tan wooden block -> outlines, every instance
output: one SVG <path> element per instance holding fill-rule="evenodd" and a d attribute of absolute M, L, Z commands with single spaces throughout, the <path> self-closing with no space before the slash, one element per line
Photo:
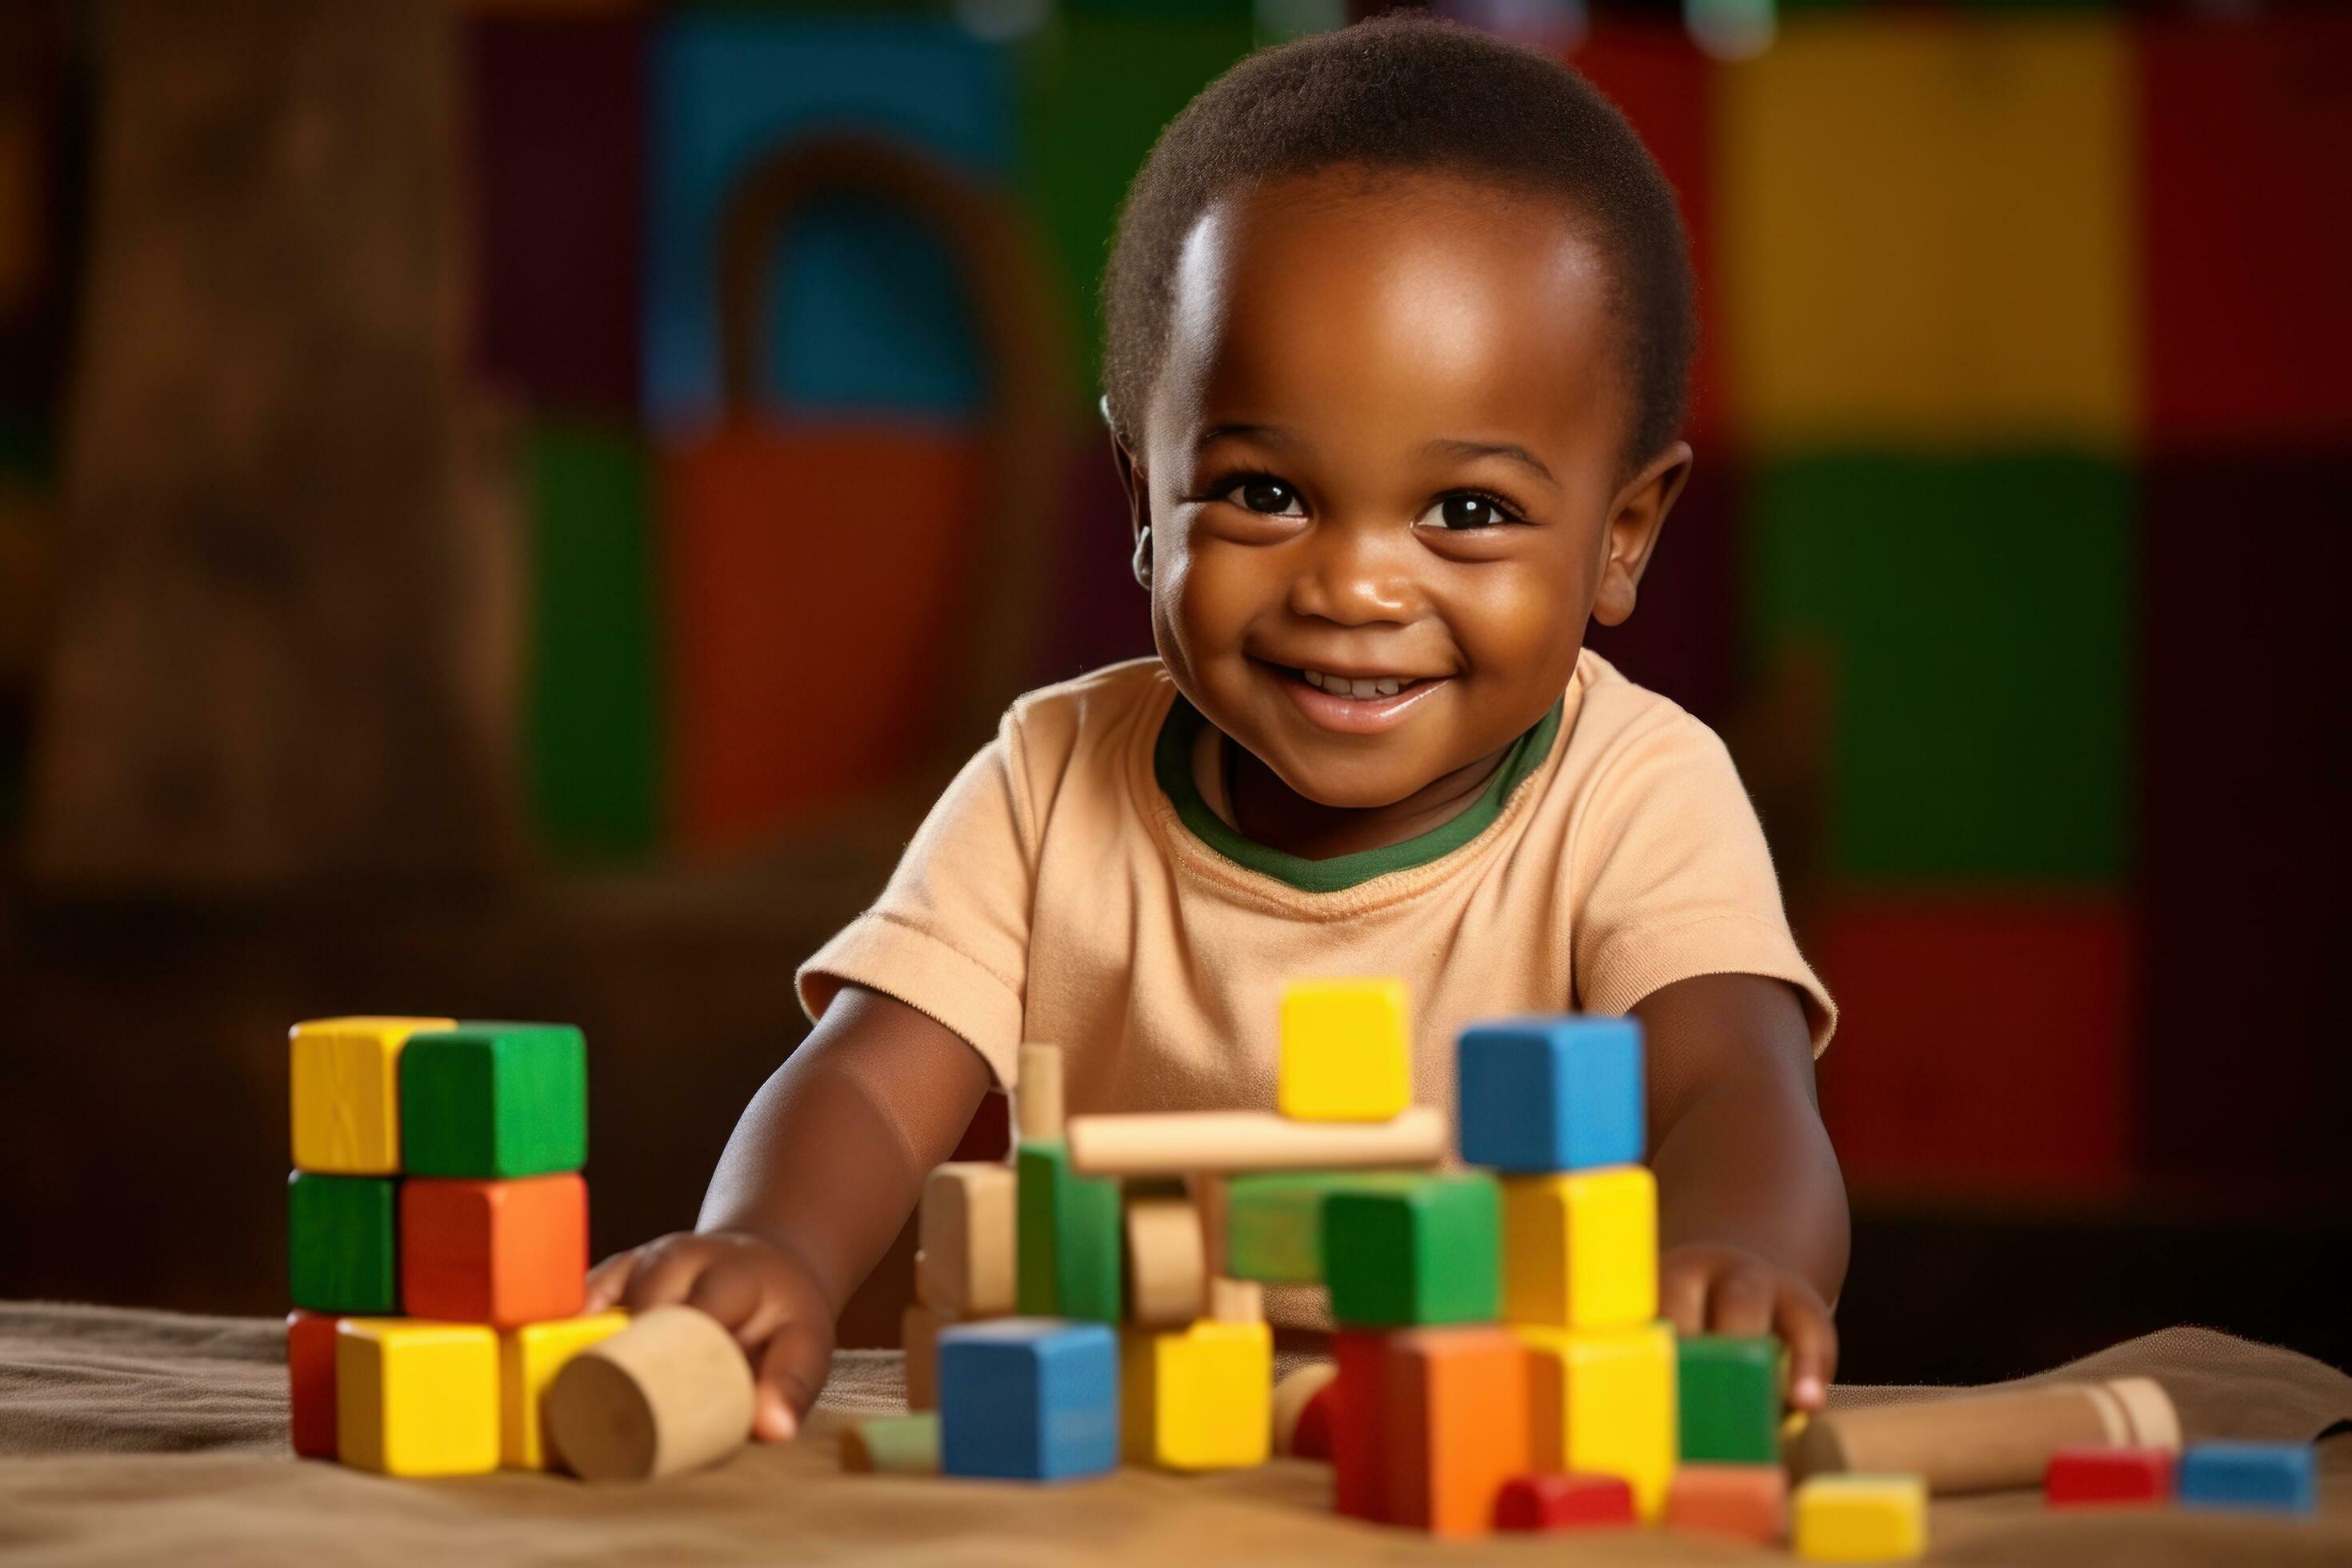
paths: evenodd
<path fill-rule="evenodd" d="M 730 1331 L 695 1307 L 673 1306 L 653 1309 L 635 1317 L 628 1328 L 575 1354 L 557 1374 L 545 1398 L 546 1428 L 563 1464 L 585 1479 L 641 1479 L 672 1474 L 723 1459 L 749 1439 L 756 1397 L 751 1370 Z"/>
<path fill-rule="evenodd" d="M 1019 1047 L 1013 1100 L 1017 1142 L 1024 1143 L 1055 1143 L 1063 1141 L 1065 1131 L 1064 1060 L 1059 1046 L 1024 1042 Z"/>
<path fill-rule="evenodd" d="M 1265 1321 L 1264 1288 L 1259 1281 L 1215 1276 L 1210 1282 L 1207 1317 L 1218 1322 L 1242 1324 Z"/>
<path fill-rule="evenodd" d="M 1128 1315 L 1132 1322 L 1145 1328 L 1181 1329 L 1202 1318 L 1207 1300 L 1207 1259 L 1200 1212 L 1188 1199 L 1175 1196 L 1139 1196 L 1129 1199 L 1125 1214 Z"/>
<path fill-rule="evenodd" d="M 908 1306 L 902 1316 L 902 1342 L 908 1411 L 936 1410 L 938 1406 L 937 1343 L 940 1330 L 956 1321 L 919 1303 Z"/>
<path fill-rule="evenodd" d="M 1008 1315 L 1014 1310 L 1016 1289 L 1017 1180 L 1012 1168 L 992 1163 L 968 1162 L 945 1163 L 933 1171 L 926 1182 L 920 1210 L 917 1288 L 920 1300 L 939 1312 L 964 1321 Z"/>

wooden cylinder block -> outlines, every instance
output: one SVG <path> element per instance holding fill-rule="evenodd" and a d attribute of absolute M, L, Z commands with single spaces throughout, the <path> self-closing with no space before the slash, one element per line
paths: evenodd
<path fill-rule="evenodd" d="M 1019 1047 L 1013 1098 L 1017 1141 L 1023 1143 L 1060 1143 L 1065 1135 L 1065 1112 L 1063 1056 L 1059 1046 L 1025 1042 Z"/>
<path fill-rule="evenodd" d="M 1191 1202 L 1180 1197 L 1139 1197 L 1129 1200 L 1125 1215 L 1129 1317 L 1139 1328 L 1174 1329 L 1185 1327 L 1203 1316 L 1206 1301 L 1207 1264 L 1200 1214 Z"/>
<path fill-rule="evenodd" d="M 1301 1418 L 1313 1400 L 1336 1381 L 1337 1366 L 1331 1362 L 1316 1362 L 1301 1366 L 1278 1381 L 1273 1389 L 1271 1405 L 1273 1453 L 1288 1456 L 1297 1452 L 1296 1439 Z"/>
<path fill-rule="evenodd" d="M 1386 1122 L 1313 1122 L 1290 1120 L 1272 1113 L 1240 1111 L 1173 1112 L 1080 1116 L 1068 1121 L 1066 1138 L 1073 1168 L 1085 1175 L 1180 1175 L 1192 1173 L 1431 1166 L 1443 1160 L 1448 1146 L 1447 1118 L 1433 1109 L 1416 1107 Z"/>
<path fill-rule="evenodd" d="M 1820 1473 L 1916 1474 L 1937 1496 L 2037 1485 L 2054 1452 L 2069 1447 L 2179 1449 L 2182 1437 L 2174 1407 L 2162 1387 L 2149 1379 L 2128 1378 L 2099 1383 L 2058 1383 L 2028 1389 L 1824 1413 L 1815 1415 L 1790 1447 L 1790 1462 L 1799 1479 Z"/>
<path fill-rule="evenodd" d="M 573 1357 L 557 1376 L 547 1395 L 547 1429 L 566 1468 L 588 1480 L 640 1479 L 673 1474 L 724 1458 L 747 1441 L 755 1410 L 752 1371 L 730 1333 L 715 1320 L 695 1308 L 669 1305 L 637 1315 L 627 1329 Z"/>

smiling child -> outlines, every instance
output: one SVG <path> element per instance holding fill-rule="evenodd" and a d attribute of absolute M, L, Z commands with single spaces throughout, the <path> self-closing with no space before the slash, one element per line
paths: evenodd
<path fill-rule="evenodd" d="M 1449 1107 L 1454 1036 L 1475 1017 L 1570 1010 L 1637 1016 L 1648 1037 L 1650 1141 L 1660 1193 L 1662 1310 L 1684 1331 L 1779 1332 L 1790 1346 L 1792 1402 L 1818 1407 L 1836 1353 L 1828 1311 L 1846 1268 L 1846 1199 L 1814 1102 L 1812 1065 L 1835 1014 L 1791 939 L 1760 827 L 1724 747 L 1707 728 L 1580 647 L 1586 624 L 1623 622 L 1693 458 L 1677 436 L 1695 327 L 1686 242 L 1672 191 L 1624 120 L 1582 78 L 1549 58 L 1444 22 L 1406 16 L 1365 23 L 1252 56 L 1214 81 L 1162 134 L 1126 199 L 1105 284 L 1107 409 L 1158 653 L 1022 697 L 930 814 L 877 902 L 810 958 L 797 978 L 814 1030 L 747 1108 L 713 1180 L 697 1233 L 667 1237 L 599 1267 L 591 1306 L 692 1301 L 732 1328 L 761 1373 L 761 1435 L 789 1437 L 824 1381 L 837 1310 L 893 1238 L 992 1082 L 1011 1086 L 1021 1040 L 1060 1044 L 1073 1112 L 1272 1106 L 1278 990 L 1295 976 L 1396 974 L 1412 998 L 1417 1100 Z M 1290 1300 L 1276 1318 L 1312 1324 L 1315 1302 Z"/>

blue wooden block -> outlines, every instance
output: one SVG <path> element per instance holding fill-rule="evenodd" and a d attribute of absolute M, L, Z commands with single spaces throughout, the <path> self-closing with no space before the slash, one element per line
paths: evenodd
<path fill-rule="evenodd" d="M 2176 1483 L 2177 1500 L 2182 1507 L 2309 1514 L 2317 1510 L 2314 1449 L 2310 1445 L 2242 1441 L 2214 1441 L 2188 1448 L 2179 1462 Z"/>
<path fill-rule="evenodd" d="M 941 1471 L 957 1476 L 1051 1481 L 1108 1473 L 1118 1465 L 1120 1427 L 1118 1339 L 1108 1324 L 1013 1317 L 956 1327 L 939 1335 L 936 1372 L 941 1429 Z"/>
<path fill-rule="evenodd" d="M 1458 1134 L 1465 1162 L 1528 1174 L 1641 1163 L 1645 1141 L 1643 1040 L 1639 1022 L 1629 1017 L 1559 1016 L 1494 1020 L 1467 1026 L 1457 1043 Z"/>

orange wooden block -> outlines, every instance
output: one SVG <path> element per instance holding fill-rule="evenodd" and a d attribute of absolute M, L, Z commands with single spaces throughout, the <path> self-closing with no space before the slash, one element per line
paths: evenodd
<path fill-rule="evenodd" d="M 1332 1334 L 1331 1346 L 1337 1373 L 1331 1385 L 1330 1456 L 1334 1468 L 1334 1506 L 1339 1512 L 1369 1521 L 1385 1521 L 1389 1516 L 1387 1499 L 1387 1370 L 1388 1333 L 1341 1330 Z"/>
<path fill-rule="evenodd" d="M 1496 1495 L 1505 1483 L 1528 1470 L 1530 1434 L 1527 1356 L 1519 1338 L 1501 1327 L 1479 1325 L 1405 1331 L 1391 1337 L 1385 1371 L 1388 1396 L 1386 1422 L 1388 1509 L 1391 1521 L 1450 1537 L 1476 1536 L 1492 1530 Z"/>
<path fill-rule="evenodd" d="M 400 1248 L 404 1310 L 412 1317 L 509 1328 L 581 1313 L 587 1258 L 587 1186 L 576 1173 L 501 1181 L 412 1178 L 402 1186 Z"/>
<path fill-rule="evenodd" d="M 289 1436 L 297 1456 L 333 1459 L 337 1455 L 336 1360 L 336 1328 L 341 1317 L 296 1309 L 287 1317 L 287 1356 L 289 1384 Z"/>
<path fill-rule="evenodd" d="M 1786 1533 L 1787 1476 L 1778 1465 L 1685 1464 L 1676 1468 L 1669 1486 L 1664 1521 L 1669 1528 L 1725 1535 L 1764 1545 L 1777 1544 Z"/>

